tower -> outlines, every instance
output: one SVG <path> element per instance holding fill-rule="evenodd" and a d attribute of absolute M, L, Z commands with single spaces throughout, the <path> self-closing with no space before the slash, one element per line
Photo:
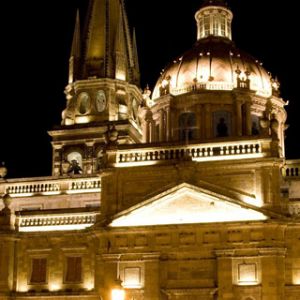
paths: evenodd
<path fill-rule="evenodd" d="M 95 173 L 103 163 L 101 159 L 108 144 L 125 143 L 133 143 L 141 141 L 141 126 L 138 114 L 139 107 L 142 101 L 142 95 L 139 88 L 139 82 L 140 76 L 139 72 L 138 57 L 135 38 L 130 31 L 123 0 L 92 0 L 88 2 L 87 16 L 83 26 L 81 25 L 80 14 L 77 12 L 69 65 L 69 79 L 65 91 L 67 102 L 66 108 L 63 112 L 61 126 L 55 130 L 49 132 L 53 140 L 53 175 L 63 175 L 71 172 L 89 174 Z"/>
<path fill-rule="evenodd" d="M 196 15 L 198 33 L 195 45 L 168 65 L 159 77 L 152 96 L 148 87 L 141 93 L 137 84 L 138 73 L 137 52 L 133 45 L 132 54 L 134 59 L 130 62 L 128 29 L 123 2 L 115 0 L 94 0 L 89 2 L 87 22 L 82 28 L 77 14 L 70 64 L 69 82 L 66 91 L 68 101 L 61 126 L 50 133 L 53 138 L 53 176 L 17 179 L 6 179 L 7 168 L 0 167 L 0 300 L 48 299 L 69 299 L 202 300 L 296 300 L 300 294 L 300 161 L 285 162 L 283 136 L 286 116 L 284 100 L 280 96 L 277 83 L 255 58 L 236 47 L 232 41 L 231 30 L 232 13 L 223 0 L 205 0 Z"/>

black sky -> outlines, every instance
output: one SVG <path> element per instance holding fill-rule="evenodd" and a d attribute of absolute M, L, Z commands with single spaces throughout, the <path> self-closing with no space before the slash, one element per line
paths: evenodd
<path fill-rule="evenodd" d="M 47 131 L 60 124 L 62 111 L 65 105 L 63 90 L 67 82 L 67 71 L 76 7 L 83 7 L 88 0 L 45 0 L 43 1 L 22 1 L 6 3 L 2 10 L 7 18 L 1 18 L 0 25 L 2 58 L 1 63 L 1 87 L 0 106 L 1 110 L 0 123 L 0 161 L 5 161 L 9 171 L 8 178 L 51 175 L 51 146 Z M 264 67 L 278 78 L 281 83 L 282 98 L 290 101 L 288 109 L 290 127 L 287 132 L 287 158 L 300 158 L 300 127 L 298 122 L 300 109 L 298 93 L 299 81 L 299 62 L 300 48 L 298 44 L 299 29 L 297 9 L 293 9 L 295 1 L 231 0 L 230 5 L 234 13 L 233 38 L 238 47 L 248 52 L 264 63 Z M 176 57 L 191 47 L 196 39 L 196 27 L 193 15 L 201 5 L 201 0 L 150 0 L 125 0 L 131 26 L 136 28 L 143 87 L 148 82 L 152 88 L 162 68 Z"/>

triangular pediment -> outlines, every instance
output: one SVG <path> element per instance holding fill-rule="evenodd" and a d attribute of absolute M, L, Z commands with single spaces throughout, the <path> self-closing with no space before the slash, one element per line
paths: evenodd
<path fill-rule="evenodd" d="M 268 219 L 268 216 L 259 210 L 252 206 L 229 198 L 223 195 L 219 195 L 210 191 L 184 183 L 151 198 L 131 208 L 116 215 L 110 225 L 113 227 L 143 226 L 182 224 L 209 223 L 224 222 L 255 221 L 260 221 Z"/>

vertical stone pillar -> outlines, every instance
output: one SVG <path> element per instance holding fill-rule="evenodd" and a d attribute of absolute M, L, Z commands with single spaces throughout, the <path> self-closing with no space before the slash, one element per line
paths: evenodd
<path fill-rule="evenodd" d="M 150 140 L 151 125 L 151 122 L 147 120 L 146 123 L 146 127 L 145 125 L 146 129 L 144 133 L 145 135 L 145 141 L 146 143 L 150 143 L 151 138 Z"/>
<path fill-rule="evenodd" d="M 14 278 L 15 250 L 15 246 L 16 240 L 13 233 L 9 234 L 8 233 L 4 234 L 3 232 L 0 232 L 0 294 L 7 294 L 12 291 L 13 291 L 14 283 Z"/>
<path fill-rule="evenodd" d="M 237 101 L 236 104 L 236 135 L 238 136 L 242 136 L 243 125 L 242 122 L 242 103 L 239 101 Z"/>
<path fill-rule="evenodd" d="M 266 167 L 262 168 L 262 182 L 263 202 L 264 206 L 269 207 L 271 207 L 279 210 L 281 209 L 280 186 L 280 175 L 281 177 L 280 169 L 280 165 L 275 165 L 272 167 Z"/>
<path fill-rule="evenodd" d="M 143 257 L 145 265 L 145 279 L 144 296 L 144 300 L 159 300 L 161 299 L 160 290 L 160 263 L 159 259 L 160 255 L 156 253 L 151 254 L 143 255 Z"/>
<path fill-rule="evenodd" d="M 52 158 L 52 175 L 54 176 L 58 176 L 62 175 L 62 145 L 53 145 Z"/>
<path fill-rule="evenodd" d="M 118 272 L 118 265 L 119 255 L 117 254 L 105 254 L 97 256 L 97 262 L 95 276 L 96 277 L 95 282 L 95 287 L 98 292 L 103 300 L 111 300 L 111 292 L 117 280 L 119 275 Z"/>
<path fill-rule="evenodd" d="M 212 125 L 211 106 L 210 104 L 206 104 L 205 107 L 205 115 L 203 127 L 206 129 L 205 132 L 205 138 L 209 139 L 210 137 L 211 139 L 213 134 Z"/>
<path fill-rule="evenodd" d="M 166 132 L 165 138 L 166 136 L 166 141 L 170 141 L 171 137 L 171 117 L 170 108 L 169 106 L 166 110 L 166 129 L 165 134 Z"/>
<path fill-rule="evenodd" d="M 150 135 L 149 126 L 149 121 L 146 119 L 145 119 L 142 124 L 143 140 L 144 143 L 149 143 L 149 133 Z"/>
<path fill-rule="evenodd" d="M 160 112 L 160 126 L 159 130 L 160 128 L 159 137 L 159 141 L 162 141 L 160 142 L 164 141 L 165 133 L 165 121 L 164 116 L 165 118 L 165 113 L 163 109 L 161 109 Z"/>
<path fill-rule="evenodd" d="M 232 265 L 232 261 L 233 251 L 229 250 L 218 250 L 217 252 L 216 250 L 217 260 L 217 269 L 218 291 L 218 300 L 234 300 L 233 286 Z"/>
<path fill-rule="evenodd" d="M 156 126 L 154 121 L 151 121 L 150 126 L 150 142 L 154 142 L 158 141 L 156 140 L 155 131 L 155 126 Z"/>
<path fill-rule="evenodd" d="M 245 104 L 246 112 L 246 135 L 247 135 L 251 136 L 252 134 L 252 127 L 251 110 L 251 104 L 252 103 L 248 102 Z"/>
<path fill-rule="evenodd" d="M 261 256 L 262 272 L 262 300 L 284 300 L 285 298 L 284 294 L 285 284 L 285 259 L 286 249 L 282 248 L 272 248 L 270 249 L 262 249 L 259 251 Z"/>
<path fill-rule="evenodd" d="M 10 196 L 5 194 L 2 199 L 4 207 L 0 212 L 0 293 L 7 293 L 13 290 L 14 284 L 14 279 L 15 249 L 15 233 L 14 229 L 15 217 L 14 213 L 12 213 L 10 207 L 12 200 Z"/>

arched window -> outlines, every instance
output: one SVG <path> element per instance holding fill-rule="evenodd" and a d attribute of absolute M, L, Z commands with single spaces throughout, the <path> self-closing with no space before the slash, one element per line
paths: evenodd
<path fill-rule="evenodd" d="M 255 136 L 260 134 L 260 128 L 259 121 L 259 117 L 255 115 L 253 115 L 251 116 L 252 124 L 252 135 Z"/>
<path fill-rule="evenodd" d="M 82 172 L 82 155 L 78 152 L 72 152 L 67 155 L 67 161 L 68 161 L 70 165 L 69 164 L 69 168 L 67 171 L 67 173 L 74 174 L 81 174 Z"/>
<path fill-rule="evenodd" d="M 231 135 L 231 114 L 230 112 L 222 111 L 218 111 L 213 113 L 213 120 L 214 136 L 217 137 L 226 137 Z"/>
<path fill-rule="evenodd" d="M 83 115 L 88 113 L 90 111 L 91 101 L 89 94 L 85 92 L 83 92 L 79 94 L 78 99 L 78 107 L 79 113 Z"/>
<path fill-rule="evenodd" d="M 184 113 L 180 115 L 179 120 L 179 140 L 181 141 L 185 141 L 187 142 L 195 139 L 196 137 L 196 118 L 195 113 Z"/>

